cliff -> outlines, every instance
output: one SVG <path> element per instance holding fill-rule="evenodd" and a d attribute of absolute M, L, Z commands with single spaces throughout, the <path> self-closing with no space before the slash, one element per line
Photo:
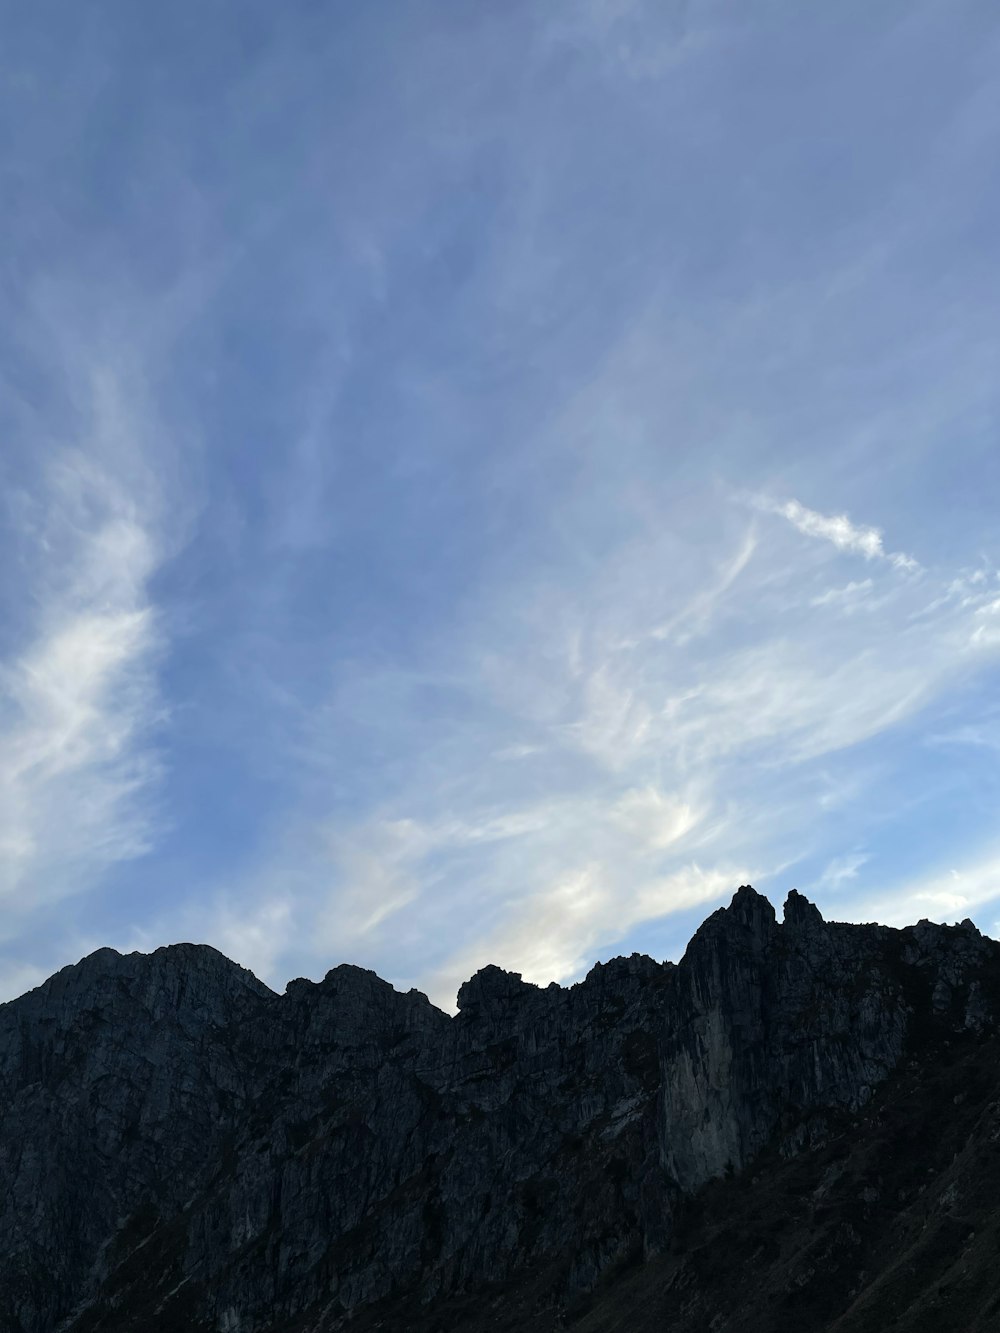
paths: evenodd
<path fill-rule="evenodd" d="M 784 1181 L 800 1181 L 781 1208 L 792 1216 L 810 1170 L 829 1213 L 854 1160 L 885 1133 L 884 1111 L 906 1079 L 942 1098 L 962 1095 L 948 1071 L 975 1069 L 977 1098 L 954 1116 L 973 1135 L 996 1095 L 993 1025 L 1000 1010 L 1000 946 L 971 925 L 891 928 L 824 923 L 813 905 L 793 892 L 779 924 L 770 903 L 747 886 L 700 927 L 678 966 L 635 955 L 597 966 L 577 986 L 538 988 L 491 966 L 462 986 L 456 1018 L 354 966 L 335 967 L 322 982 L 293 981 L 281 997 L 208 946 L 177 945 L 146 955 L 101 950 L 0 1009 L 0 1322 L 2 1333 L 208 1333 L 325 1333 L 334 1329 L 658 1328 L 668 1307 L 676 1329 L 777 1329 L 790 1296 L 802 1330 L 832 1327 L 871 1295 L 862 1243 L 866 1218 L 849 1222 L 862 1247 L 813 1309 L 801 1298 L 818 1273 L 789 1291 L 788 1259 L 767 1228 L 755 1261 L 740 1248 L 761 1217 L 729 1241 L 731 1279 L 706 1276 L 725 1249 L 712 1227 L 755 1191 L 774 1214 Z M 735 1279 L 760 1288 L 763 1266 L 783 1263 L 777 1296 L 752 1316 Z M 965 1161 L 970 1180 L 983 1171 L 981 1156 Z M 820 1226 L 809 1213 L 799 1250 Z M 900 1145 L 889 1136 L 881 1151 L 887 1162 Z"/>

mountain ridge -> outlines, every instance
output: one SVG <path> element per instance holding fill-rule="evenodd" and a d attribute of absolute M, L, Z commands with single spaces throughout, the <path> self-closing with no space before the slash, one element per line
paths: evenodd
<path fill-rule="evenodd" d="M 441 1328 L 485 1328 L 481 1309 L 455 1316 L 454 1309 L 486 1292 L 509 1291 L 510 1309 L 538 1282 L 526 1328 L 561 1326 L 619 1273 L 653 1274 L 675 1246 L 692 1201 L 736 1178 L 771 1153 L 780 1169 L 828 1142 L 831 1123 L 856 1119 L 905 1064 L 950 1040 L 976 1051 L 991 1041 L 1000 1007 L 1000 946 L 966 923 L 903 927 L 828 923 L 802 895 L 789 894 L 782 923 L 768 900 L 745 885 L 699 927 L 677 965 L 637 954 L 597 964 L 575 985 L 539 987 L 490 965 L 460 988 L 458 1014 L 448 1016 L 416 989 L 401 993 L 366 969 L 341 964 L 318 982 L 295 978 L 280 995 L 210 946 L 179 944 L 145 954 L 98 950 L 0 1009 L 0 1225 L 2 1333 L 93 1333 L 134 1328 L 320 1333 L 346 1326 L 408 1329 L 451 1308 Z"/>
<path fill-rule="evenodd" d="M 251 969 L 209 944 L 190 941 L 177 941 L 148 951 L 132 950 L 125 952 L 110 946 L 100 946 L 74 963 L 67 963 L 33 987 L 5 1001 L 0 1001 L 0 1010 L 52 985 L 62 979 L 81 976 L 101 960 L 108 958 L 125 961 L 167 959 L 202 956 L 216 959 L 234 972 L 250 977 L 254 985 L 276 998 L 286 995 L 291 988 L 322 986 L 343 969 L 373 977 L 399 994 L 423 995 L 434 1009 L 448 1017 L 455 1017 L 462 1007 L 459 1002 L 454 1013 L 433 1001 L 417 987 L 401 990 L 373 969 L 346 962 L 334 965 L 317 981 L 304 977 L 294 977 L 287 982 L 283 991 L 276 990 L 258 977 Z M 714 910 L 696 930 L 689 944 L 716 919 L 726 919 L 740 914 L 744 902 L 761 901 L 777 926 L 803 929 L 817 925 L 842 925 L 862 929 L 880 924 L 827 922 L 816 905 L 793 887 L 786 895 L 783 920 L 778 923 L 775 909 L 767 897 L 748 885 L 739 887 L 730 903 Z M 615 955 L 604 961 L 596 961 L 582 978 L 568 984 L 555 981 L 544 983 L 524 981 L 522 973 L 490 963 L 485 964 L 458 988 L 458 996 L 467 993 L 481 975 L 500 975 L 535 991 L 556 989 L 564 991 L 583 984 L 595 970 L 631 959 L 645 959 L 658 969 L 678 966 L 669 959 L 658 962 L 646 953 L 635 951 L 628 955 Z M 944 930 L 967 929 L 988 940 L 969 917 L 948 926 L 923 918 L 907 930 L 928 927 Z"/>

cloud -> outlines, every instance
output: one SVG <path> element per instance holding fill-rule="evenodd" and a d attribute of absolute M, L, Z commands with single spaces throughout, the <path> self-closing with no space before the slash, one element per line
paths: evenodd
<path fill-rule="evenodd" d="M 860 605 L 871 602 L 869 595 L 873 591 L 874 583 L 870 578 L 860 581 L 852 581 L 839 588 L 832 588 L 813 598 L 810 604 L 815 607 L 839 605 L 846 610 L 853 609 Z"/>
<path fill-rule="evenodd" d="M 317 915 L 314 927 L 319 936 L 342 951 L 350 951 L 382 928 L 391 917 L 418 897 L 422 887 L 414 870 L 433 846 L 433 835 L 413 819 L 387 819 L 373 822 L 344 834 L 335 832 L 325 839 L 330 889 L 328 900 Z"/>
<path fill-rule="evenodd" d="M 783 517 L 804 535 L 830 542 L 839 550 L 862 555 L 867 560 L 886 560 L 897 570 L 913 572 L 920 568 L 919 563 L 909 554 L 887 552 L 884 547 L 882 531 L 878 528 L 854 524 L 846 515 L 826 515 L 806 507 L 794 498 L 784 502 L 760 500 L 761 507 Z"/>
<path fill-rule="evenodd" d="M 529 758 L 540 753 L 542 747 L 525 743 L 514 743 L 503 747 L 494 752 L 495 758 L 507 761 L 514 761 Z"/>
<path fill-rule="evenodd" d="M 995 598 L 989 579 L 973 582 L 962 596 L 935 596 L 952 580 L 928 574 L 920 581 L 883 576 L 845 584 L 840 563 L 788 564 L 776 529 L 733 533 L 731 549 L 708 548 L 668 617 L 656 605 L 672 556 L 654 524 L 595 574 L 584 595 L 553 588 L 551 601 L 515 586 L 473 637 L 442 644 L 443 672 L 424 671 L 411 687 L 437 708 L 417 722 L 400 674 L 393 674 L 390 697 L 373 677 L 323 712 L 323 725 L 366 726 L 379 744 L 403 741 L 400 717 L 413 731 L 400 784 L 358 815 L 321 811 L 279 841 L 268 871 L 226 892 L 267 921 L 268 902 L 289 903 L 288 928 L 272 932 L 266 979 L 279 985 L 284 972 L 322 973 L 334 960 L 361 961 L 404 985 L 417 984 L 447 1008 L 457 985 L 485 962 L 499 962 L 537 981 L 568 980 L 632 932 L 728 894 L 741 881 L 776 877 L 802 859 L 826 854 L 815 890 L 837 894 L 846 911 L 867 855 L 830 846 L 829 826 L 851 824 L 855 843 L 872 783 L 885 779 L 880 765 L 859 765 L 856 748 L 906 724 L 992 659 L 993 648 L 971 641 L 979 609 Z M 875 594 L 880 616 L 843 619 L 844 600 Z M 313 714 L 310 738 L 324 752 L 336 750 L 336 731 L 324 734 Z M 936 600 L 937 610 L 914 619 L 913 610 Z M 650 633 L 670 620 L 675 630 L 665 635 Z M 839 562 L 855 553 L 833 545 Z"/>
<path fill-rule="evenodd" d="M 441 1000 L 444 970 L 464 966 L 467 949 L 459 961 L 447 964 L 457 934 L 480 939 L 469 947 L 482 964 L 496 941 L 521 935 L 509 922 L 533 917 L 539 904 L 550 915 L 563 908 L 569 933 L 553 929 L 547 948 L 551 957 L 580 956 L 594 940 L 618 939 L 632 924 L 687 906 L 694 885 L 706 894 L 724 891 L 730 872 L 710 873 L 685 860 L 683 875 L 662 872 L 663 857 L 677 855 L 697 837 L 700 814 L 694 800 L 649 787 L 624 789 L 607 805 L 594 799 L 544 798 L 531 805 L 465 806 L 462 815 L 371 819 L 344 827 L 329 819 L 287 830 L 269 862 L 219 891 L 210 906 L 164 916 L 155 931 L 173 937 L 200 922 L 201 937 L 248 963 L 273 986 L 291 971 L 321 974 L 336 961 L 360 961 L 407 983 L 430 987 Z M 567 875 L 568 849 L 584 866 Z M 413 959 L 401 972 L 400 956 Z M 432 813 L 441 801 L 426 802 Z"/>
<path fill-rule="evenodd" d="M 542 984 L 572 980 L 593 963 L 597 948 L 615 942 L 641 923 L 716 901 L 731 893 L 740 871 L 723 865 L 706 871 L 693 862 L 669 874 L 623 886 L 609 866 L 588 863 L 571 870 L 511 912 L 499 928 L 461 947 L 425 980 L 426 991 L 441 1008 L 454 1009 L 454 996 L 460 984 L 487 962 L 519 972 L 526 981 Z"/>
<path fill-rule="evenodd" d="M 650 785 L 643 788 L 634 788 L 625 792 L 611 808 L 611 817 L 635 843 L 652 851 L 662 851 L 691 831 L 699 821 L 699 816 L 690 803 L 673 799 Z"/>
<path fill-rule="evenodd" d="M 1000 727 L 995 716 L 989 713 L 972 721 L 946 731 L 929 734 L 926 738 L 926 744 L 930 746 L 968 746 L 991 750 L 1000 750 Z"/>
<path fill-rule="evenodd" d="M 714 609 L 723 599 L 747 568 L 757 548 L 758 542 L 755 528 L 751 527 L 746 533 L 741 544 L 732 557 L 724 562 L 717 576 L 673 617 L 662 625 L 656 626 L 649 634 L 654 639 L 663 640 L 674 637 L 684 644 L 704 631 L 711 622 Z"/>
<path fill-rule="evenodd" d="M 14 489 L 12 510 L 19 548 L 19 576 L 30 591 L 29 607 L 0 662 L 0 899 L 4 907 L 4 934 L 15 935 L 26 918 L 68 896 L 85 892 L 112 866 L 148 852 L 158 819 L 151 797 L 162 769 L 155 734 L 165 715 L 155 676 L 164 648 L 164 629 L 150 597 L 149 584 L 161 561 L 154 514 L 127 483 L 132 450 L 123 403 L 112 394 L 106 374 L 92 382 L 85 443 L 52 447 Z"/>
<path fill-rule="evenodd" d="M 972 642 L 977 645 L 988 646 L 1000 643 L 1000 598 L 996 598 L 976 607 L 975 614 L 979 622 L 972 633 Z"/>
<path fill-rule="evenodd" d="M 856 880 L 862 867 L 870 861 L 870 856 L 864 853 L 856 852 L 836 857 L 829 861 L 816 881 L 811 885 L 811 889 L 818 893 L 829 891 L 835 893 L 842 889 L 844 885 Z"/>
<path fill-rule="evenodd" d="M 242 895 L 237 899 L 223 898 L 215 902 L 209 915 L 199 913 L 193 917 L 197 941 L 210 943 L 227 956 L 239 962 L 267 984 L 281 992 L 288 978 L 277 975 L 278 962 L 295 930 L 294 908 L 288 897 L 277 894 L 255 904 L 247 901 Z"/>
<path fill-rule="evenodd" d="M 934 871 L 918 879 L 898 882 L 888 891 L 867 895 L 845 904 L 845 920 L 872 921 L 899 927 L 911 924 L 924 917 L 947 923 L 963 919 L 974 913 L 979 916 L 1000 898 L 1000 854 L 995 849 L 950 869 Z"/>
<path fill-rule="evenodd" d="M 582 705 L 579 715 L 562 728 L 565 737 L 573 744 L 614 770 L 623 770 L 647 745 L 652 735 L 655 718 L 648 701 L 631 684 L 625 683 L 627 676 L 613 662 L 604 662 L 588 671 L 582 683 Z"/>

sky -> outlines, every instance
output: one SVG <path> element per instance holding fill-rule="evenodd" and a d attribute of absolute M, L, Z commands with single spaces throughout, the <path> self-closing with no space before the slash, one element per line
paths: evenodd
<path fill-rule="evenodd" d="M 101 946 L 144 951 L 182 939 L 211 943 L 276 987 L 351 961 L 452 1008 L 458 984 L 489 961 L 539 983 L 576 981 L 596 960 L 636 951 L 677 959 L 699 922 L 748 881 L 779 905 L 794 886 L 839 921 L 972 920 L 1000 934 L 1000 18 L 993 0 L 802 5 L 795 0 L 512 0 L 502 5 L 439 0 L 186 0 L 145 6 L 126 0 L 0 1 L 0 1000 Z"/>

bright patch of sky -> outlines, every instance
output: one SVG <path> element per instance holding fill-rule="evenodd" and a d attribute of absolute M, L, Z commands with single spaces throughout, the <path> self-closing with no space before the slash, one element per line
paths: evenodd
<path fill-rule="evenodd" d="M 213 943 L 275 985 L 352 960 L 449 1005 L 458 982 L 489 961 L 541 982 L 574 980 L 595 960 L 635 949 L 676 958 L 696 923 L 748 880 L 777 902 L 795 885 L 840 920 L 973 919 L 990 930 L 1000 915 L 1000 376 L 1000 12 L 991 0 L 836 4 L 566 0 L 480 5 L 434 0 L 357 4 L 44 0 L 2 7 L 0 340 L 0 996 L 10 996 L 95 947 L 148 948 L 183 938 Z"/>

